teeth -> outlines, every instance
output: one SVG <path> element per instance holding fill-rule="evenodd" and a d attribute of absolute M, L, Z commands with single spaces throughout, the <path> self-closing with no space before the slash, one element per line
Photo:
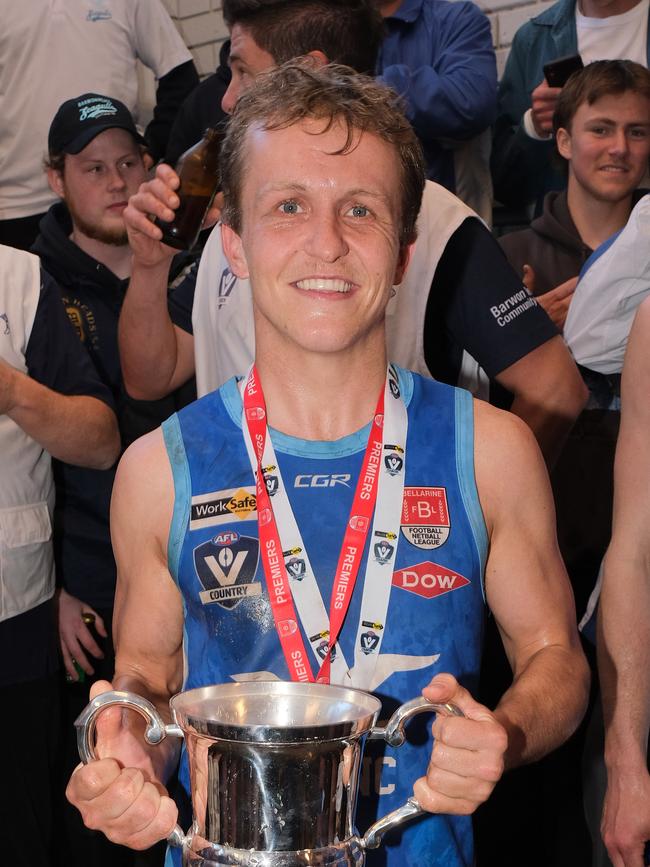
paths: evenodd
<path fill-rule="evenodd" d="M 296 282 L 298 288 L 309 291 L 332 292 L 344 293 L 350 291 L 352 287 L 352 283 L 339 279 L 311 278 L 302 280 Z"/>

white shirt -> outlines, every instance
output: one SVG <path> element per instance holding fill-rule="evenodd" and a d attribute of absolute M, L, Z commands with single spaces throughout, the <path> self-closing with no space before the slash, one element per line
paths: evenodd
<path fill-rule="evenodd" d="M 585 65 L 596 60 L 628 59 L 647 67 L 647 55 L 648 19 L 650 7 L 650 0 L 643 0 L 625 13 L 604 18 L 587 17 L 581 14 L 576 2 L 576 24 L 578 51 Z M 528 136 L 536 140 L 547 140 L 553 138 L 552 133 L 542 137 L 537 134 L 532 121 L 532 109 L 527 109 L 523 118 L 524 129 Z"/>
<path fill-rule="evenodd" d="M 159 79 L 177 66 L 193 59 L 160 0 L 0 0 L 0 208 L 0 220 L 21 218 L 45 211 L 55 198 L 49 189 L 43 168 L 49 126 L 61 102 L 89 91 L 121 99 L 133 113 L 137 99 L 137 80 L 136 61 L 141 60 Z"/>
<path fill-rule="evenodd" d="M 642 0 L 636 6 L 624 13 L 603 18 L 587 17 L 581 14 L 576 2 L 576 23 L 578 50 L 585 65 L 596 60 L 628 59 L 647 67 L 647 37 L 650 0 Z"/>

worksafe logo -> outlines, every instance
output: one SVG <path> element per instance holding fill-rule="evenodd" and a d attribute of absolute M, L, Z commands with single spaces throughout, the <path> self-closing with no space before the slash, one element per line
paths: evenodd
<path fill-rule="evenodd" d="M 470 580 L 449 568 L 430 561 L 426 561 L 394 572 L 392 582 L 394 586 L 416 594 L 424 598 L 429 599 L 448 593 L 470 584 Z"/>
<path fill-rule="evenodd" d="M 255 579 L 259 556 L 259 543 L 257 539 L 230 531 L 219 534 L 212 539 L 196 547 L 193 552 L 196 575 L 204 589 L 198 594 L 203 605 L 216 604 L 227 610 L 232 610 L 245 599 L 262 594 L 262 584 Z"/>
<path fill-rule="evenodd" d="M 254 487 L 243 487 L 235 489 L 231 489 L 203 494 L 192 497 L 190 517 L 190 531 L 206 527 L 232 522 L 233 518 L 241 520 L 249 520 L 256 519 L 256 496 Z"/>

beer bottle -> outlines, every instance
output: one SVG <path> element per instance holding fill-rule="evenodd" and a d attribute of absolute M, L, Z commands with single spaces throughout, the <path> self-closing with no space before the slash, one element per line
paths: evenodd
<path fill-rule="evenodd" d="M 176 166 L 176 170 L 180 180 L 180 185 L 176 192 L 181 201 L 171 222 L 156 219 L 156 223 L 163 232 L 162 242 L 179 249 L 188 250 L 195 246 L 205 216 L 217 191 L 219 182 L 219 151 L 225 132 L 224 124 L 207 129 L 202 140 L 182 154 Z"/>

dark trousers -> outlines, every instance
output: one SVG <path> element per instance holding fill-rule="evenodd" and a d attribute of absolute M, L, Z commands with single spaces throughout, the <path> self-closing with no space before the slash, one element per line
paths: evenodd
<path fill-rule="evenodd" d="M 39 234 L 39 224 L 44 214 L 39 214 L 17 219 L 0 220 L 0 244 L 25 250 L 29 250 Z"/>
<path fill-rule="evenodd" d="M 59 702 L 58 674 L 0 688 L 0 742 L 2 746 L 2 780 L 0 786 L 0 830 L 2 834 L 2 863 L 14 867 L 52 867 L 57 846 L 57 825 L 54 798 L 55 785 L 61 771 L 57 765 L 60 756 Z"/>

